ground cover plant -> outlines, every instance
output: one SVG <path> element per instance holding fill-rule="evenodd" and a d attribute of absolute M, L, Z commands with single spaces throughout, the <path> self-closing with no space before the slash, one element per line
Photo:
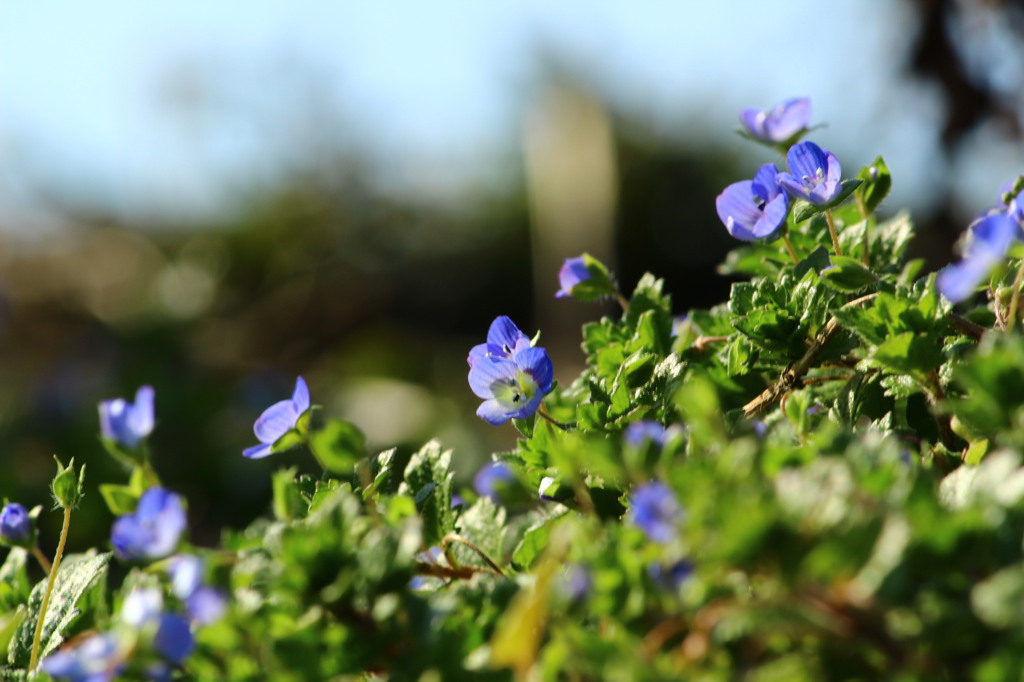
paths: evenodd
<path fill-rule="evenodd" d="M 722 305 L 677 316 L 660 280 L 648 273 L 626 294 L 603 264 L 586 254 L 567 259 L 551 289 L 560 298 L 616 300 L 620 313 L 591 321 L 581 330 L 587 368 L 578 376 L 562 376 L 545 351 L 542 338 L 499 312 L 468 355 L 468 385 L 481 401 L 476 414 L 497 428 L 518 429 L 518 444 L 475 474 L 473 489 L 454 487 L 459 456 L 433 440 L 414 453 L 368 451 L 359 426 L 322 413 L 304 379 L 255 419 L 255 441 L 224 456 L 264 458 L 294 447 L 307 450 L 324 472 L 315 478 L 285 467 L 273 474 L 273 509 L 209 548 L 188 543 L 188 500 L 163 486 L 146 445 L 159 411 L 159 392 L 150 386 L 99 405 L 99 429 L 106 451 L 124 465 L 124 480 L 94 483 L 80 458 L 57 462 L 51 501 L 8 501 L 0 514 L 0 537 L 10 548 L 0 569 L 0 639 L 6 679 L 450 680 L 998 680 L 1019 679 L 1024 663 L 1024 358 L 1019 319 L 1024 262 L 1024 177 L 1014 180 L 966 231 L 962 260 L 934 274 L 904 255 L 914 230 L 908 214 L 875 215 L 892 182 L 882 157 L 853 174 L 811 139 L 810 101 L 796 98 L 772 109 L 741 112 L 742 134 L 785 157 L 784 169 L 769 161 L 714 200 L 724 227 L 740 241 L 721 269 L 745 277 Z M 111 512 L 110 546 L 64 554 L 76 507 L 84 494 L 101 495 Z M 63 529 L 53 558 L 39 551 L 35 520 L 50 512 L 63 514 Z"/>

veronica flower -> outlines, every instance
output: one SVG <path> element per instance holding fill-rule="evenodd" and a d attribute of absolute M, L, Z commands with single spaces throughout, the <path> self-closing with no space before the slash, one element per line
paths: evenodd
<path fill-rule="evenodd" d="M 193 622 L 204 624 L 212 623 L 220 619 L 227 607 L 227 600 L 222 592 L 204 583 L 204 561 L 196 555 L 181 555 L 174 558 L 169 567 L 172 593 L 184 603 L 187 614 Z"/>
<path fill-rule="evenodd" d="M 500 489 L 515 480 L 515 475 L 504 462 L 492 462 L 481 467 L 475 475 L 473 481 L 474 488 L 480 496 L 489 498 L 493 501 L 498 502 Z"/>
<path fill-rule="evenodd" d="M 746 180 L 731 184 L 716 198 L 716 211 L 732 237 L 746 241 L 773 238 L 784 225 L 789 208 L 789 197 L 776 180 L 779 175 L 777 167 L 770 163 L 762 166 L 757 172 L 753 180 Z"/>
<path fill-rule="evenodd" d="M 634 447 L 640 447 L 649 442 L 653 443 L 660 447 L 663 447 L 669 434 L 668 430 L 661 424 L 655 421 L 649 420 L 642 420 L 642 421 L 631 423 L 626 429 L 623 434 L 623 438 L 625 442 Z"/>
<path fill-rule="evenodd" d="M 507 316 L 500 316 L 491 323 L 487 336 L 487 342 L 476 346 L 469 352 L 468 363 L 472 367 L 478 359 L 483 358 L 509 359 L 516 352 L 531 347 L 530 340 Z"/>
<path fill-rule="evenodd" d="M 151 433 L 155 425 L 154 408 L 154 389 L 149 386 L 142 386 L 137 391 L 134 404 L 122 398 L 102 401 L 99 405 L 99 414 L 102 437 L 130 449 L 134 448 Z"/>
<path fill-rule="evenodd" d="M 254 425 L 254 432 L 261 444 L 247 448 L 243 452 L 243 456 L 250 458 L 261 458 L 272 454 L 272 445 L 287 432 L 295 428 L 299 419 L 310 407 L 310 398 L 307 386 L 303 378 L 299 375 L 291 399 L 279 401 L 265 410 L 256 421 Z"/>
<path fill-rule="evenodd" d="M 841 176 L 841 167 L 836 157 L 826 149 L 821 148 L 813 142 L 805 141 L 792 146 L 787 154 L 788 172 L 778 173 L 778 183 L 795 198 L 803 199 L 813 204 L 821 206 L 828 204 L 837 198 L 842 191 Z"/>
<path fill-rule="evenodd" d="M 647 567 L 647 572 L 652 581 L 660 587 L 667 590 L 676 590 L 688 578 L 693 574 L 694 566 L 690 561 L 683 559 L 667 564 L 656 562 L 650 563 Z"/>
<path fill-rule="evenodd" d="M 747 132 L 752 136 L 767 143 L 776 144 L 785 143 L 808 127 L 811 115 L 811 104 L 809 98 L 795 98 L 786 101 L 769 110 L 762 110 L 755 108 L 746 108 L 741 111 L 739 118 Z"/>
<path fill-rule="evenodd" d="M 136 512 L 120 516 L 113 524 L 111 534 L 111 541 L 118 558 L 130 561 L 159 559 L 169 555 L 176 549 L 179 539 L 187 524 L 181 497 L 160 487 L 153 487 L 141 495 Z"/>
<path fill-rule="evenodd" d="M 645 533 L 650 540 L 660 543 L 667 543 L 674 537 L 677 524 L 683 517 L 683 511 L 671 489 L 665 484 L 659 481 L 654 481 L 637 487 L 630 496 L 630 505 L 627 513 L 628 519 Z"/>
<path fill-rule="evenodd" d="M 47 674 L 58 680 L 67 680 L 71 682 L 103 682 L 116 679 L 124 668 L 126 653 L 121 645 L 121 640 L 112 633 L 103 633 L 90 636 L 76 646 L 59 650 L 42 660 L 40 666 Z"/>
<path fill-rule="evenodd" d="M 488 336 L 488 342 L 474 347 L 467 358 L 470 368 L 468 379 L 471 388 L 476 395 L 484 400 L 476 414 L 493 425 L 502 424 L 513 418 L 521 419 L 531 416 L 539 407 L 544 395 L 552 389 L 553 366 L 545 349 L 529 346 L 529 339 L 506 317 L 499 317 L 492 323 Z"/>
<path fill-rule="evenodd" d="M 18 503 L 8 503 L 0 513 L 0 539 L 12 545 L 19 546 L 28 546 L 32 542 L 34 531 L 31 517 L 25 507 Z"/>
<path fill-rule="evenodd" d="M 938 290 L 951 302 L 957 303 L 969 297 L 994 267 L 1005 258 L 1010 247 L 1020 234 L 1021 226 L 1006 213 L 998 212 L 982 217 L 970 226 L 971 238 L 963 259 L 959 263 L 948 266 L 939 273 L 936 282 Z"/>
<path fill-rule="evenodd" d="M 559 272 L 559 278 L 560 290 L 555 293 L 555 297 L 560 298 L 568 297 L 572 295 L 572 289 L 577 285 L 584 281 L 591 279 L 593 275 L 587 267 L 584 257 L 566 258 Z"/>

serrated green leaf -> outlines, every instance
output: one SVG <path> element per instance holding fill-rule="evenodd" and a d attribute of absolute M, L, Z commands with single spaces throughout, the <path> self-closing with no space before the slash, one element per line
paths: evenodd
<path fill-rule="evenodd" d="M 493 561 L 499 564 L 503 563 L 504 537 L 506 514 L 505 509 L 494 504 L 489 497 L 480 496 L 473 505 L 459 516 L 455 525 L 459 534 L 473 543 Z M 468 549 L 457 546 L 454 551 L 463 563 L 478 564 L 480 559 L 473 559 Z"/>
<path fill-rule="evenodd" d="M 79 604 L 92 588 L 101 586 L 104 580 L 111 553 L 71 555 L 66 556 L 60 566 L 43 624 L 39 658 L 47 656 L 61 646 L 69 629 L 82 614 Z M 28 666 L 32 644 L 47 581 L 43 580 L 35 586 L 29 598 L 27 616 L 18 629 L 8 649 L 8 663 L 24 668 Z"/>
<path fill-rule="evenodd" d="M 417 503 L 423 523 L 423 537 L 426 545 L 438 544 L 442 538 L 454 529 L 454 513 L 451 508 L 452 484 L 454 475 L 450 470 L 451 450 L 443 450 L 439 442 L 432 440 L 411 457 L 404 471 L 404 479 L 399 488 L 399 494 L 418 497 L 426 491 L 425 496 Z"/>
<path fill-rule="evenodd" d="M 820 271 L 821 280 L 829 286 L 839 291 L 847 293 L 855 293 L 875 284 L 877 280 L 876 276 L 858 260 L 847 257 L 833 255 L 829 266 Z"/>

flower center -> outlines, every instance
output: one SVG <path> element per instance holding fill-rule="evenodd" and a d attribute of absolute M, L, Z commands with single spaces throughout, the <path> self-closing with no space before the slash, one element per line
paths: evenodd
<path fill-rule="evenodd" d="M 510 409 L 514 409 L 531 400 L 538 390 L 538 385 L 530 373 L 518 369 L 516 376 L 494 383 L 491 388 L 494 398 Z"/>

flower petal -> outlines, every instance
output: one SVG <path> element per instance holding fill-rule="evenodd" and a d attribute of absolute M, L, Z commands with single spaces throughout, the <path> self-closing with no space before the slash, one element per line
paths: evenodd
<path fill-rule="evenodd" d="M 787 154 L 787 161 L 790 173 L 806 185 L 812 179 L 816 177 L 819 170 L 824 174 L 828 166 L 828 160 L 824 151 L 813 142 L 805 141 L 792 146 Z M 816 182 L 810 182 L 809 186 L 813 186 Z M 805 176 L 809 181 L 804 181 Z"/>
<path fill-rule="evenodd" d="M 258 445 L 249 447 L 243 450 L 243 456 L 248 458 L 255 459 L 266 457 L 271 454 L 271 443 L 262 443 Z"/>
<path fill-rule="evenodd" d="M 510 350 L 515 350 L 521 343 L 524 338 L 528 344 L 528 339 L 525 335 L 512 321 L 508 316 L 500 316 L 492 322 L 487 335 L 487 342 Z"/>
<path fill-rule="evenodd" d="M 512 381 L 517 377 L 518 369 L 516 362 L 506 359 L 490 357 L 474 364 L 469 373 L 468 380 L 471 388 L 478 397 L 488 399 L 494 396 L 493 388 L 495 384 Z"/>
<path fill-rule="evenodd" d="M 515 357 L 515 362 L 518 367 L 532 376 L 538 387 L 539 394 L 543 395 L 550 390 L 553 377 L 553 365 L 545 349 L 537 347 L 521 350 Z"/>
<path fill-rule="evenodd" d="M 298 414 L 300 415 L 310 408 L 310 397 L 307 385 L 303 378 L 299 376 L 296 381 L 296 385 L 292 397 L 292 401 Z"/>
<path fill-rule="evenodd" d="M 280 401 L 266 409 L 254 423 L 254 433 L 262 443 L 272 443 L 285 433 L 294 427 L 301 413 L 296 410 L 295 403 L 291 399 Z"/>
<path fill-rule="evenodd" d="M 811 103 L 809 98 L 794 98 L 786 101 L 770 112 L 765 121 L 765 128 L 769 137 L 775 142 L 784 142 L 789 139 L 809 125 L 811 116 Z"/>
<path fill-rule="evenodd" d="M 717 213 L 731 235 L 735 238 L 748 241 L 757 238 L 752 234 L 753 227 L 760 218 L 761 213 L 754 201 L 753 182 L 746 180 L 728 185 L 716 199 L 716 207 Z"/>
<path fill-rule="evenodd" d="M 478 408 L 476 412 L 477 415 L 492 425 L 498 425 L 503 424 L 510 420 L 511 416 L 500 402 L 494 399 L 490 399 L 483 402 Z"/>

